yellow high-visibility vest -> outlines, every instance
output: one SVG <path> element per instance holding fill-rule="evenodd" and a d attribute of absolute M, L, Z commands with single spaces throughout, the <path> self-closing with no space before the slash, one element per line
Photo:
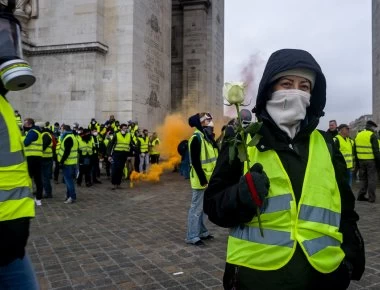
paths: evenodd
<path fill-rule="evenodd" d="M 78 141 L 76 137 L 72 134 L 67 134 L 62 141 L 60 145 L 60 148 L 57 157 L 58 162 L 61 162 L 65 149 L 65 141 L 67 138 L 71 138 L 73 143 L 70 153 L 68 157 L 64 162 L 64 165 L 76 165 L 78 162 Z"/>
<path fill-rule="evenodd" d="M 191 143 L 195 137 L 200 141 L 201 147 L 201 153 L 200 157 L 202 169 L 208 182 L 210 179 L 216 164 L 217 156 L 218 158 L 218 153 L 217 149 L 213 147 L 211 143 L 205 140 L 203 133 L 197 129 L 196 129 L 192 136 L 189 140 L 188 145 L 190 157 L 190 166 L 191 164 Z M 191 165 L 190 174 L 190 181 L 192 189 L 204 189 L 205 187 L 200 184 L 200 180 L 193 167 Z"/>
<path fill-rule="evenodd" d="M 156 138 L 152 141 L 151 146 L 151 150 L 150 154 L 152 155 L 156 155 L 160 154 L 159 150 L 158 150 L 160 143 L 160 142 L 159 138 Z"/>
<path fill-rule="evenodd" d="M 130 133 L 127 132 L 124 136 L 120 133 L 122 132 L 117 132 L 115 136 L 117 138 L 116 140 L 116 144 L 114 150 L 115 151 L 122 151 L 129 152 L 130 150 L 131 137 Z"/>
<path fill-rule="evenodd" d="M 364 130 L 360 132 L 356 136 L 355 140 L 356 150 L 358 159 L 369 160 L 374 159 L 374 156 L 371 142 L 370 141 L 371 136 L 375 133 L 369 130 Z"/>
<path fill-rule="evenodd" d="M 30 130 L 29 130 L 26 136 L 32 131 L 33 131 L 37 134 L 38 138 L 38 139 L 34 141 L 27 146 L 25 146 L 25 155 L 28 156 L 33 156 L 42 157 L 43 155 L 43 148 L 42 135 L 38 130 L 34 129 Z"/>
<path fill-rule="evenodd" d="M 345 138 L 338 134 L 335 138 L 337 138 L 339 141 L 339 149 L 341 152 L 346 162 L 346 165 L 348 169 L 351 169 L 353 166 L 353 148 L 351 140 L 349 137 Z"/>
<path fill-rule="evenodd" d="M 3 130 L 0 130 L 0 222 L 10 220 L 27 217 L 35 217 L 35 209 L 33 197 L 31 193 L 32 187 L 32 182 L 29 176 L 27 164 L 24 152 L 24 146 L 22 142 L 21 133 L 17 124 L 14 118 L 14 111 L 10 104 L 0 94 L 0 126 Z"/>
<path fill-rule="evenodd" d="M 341 214 L 341 203 L 340 194 L 335 177 L 335 172 L 327 145 L 322 135 L 316 130 L 310 135 L 309 154 L 303 185 L 301 197 L 297 206 L 290 179 L 276 152 L 272 150 L 261 152 L 255 147 L 249 147 L 248 151 L 251 166 L 257 162 L 261 163 L 270 181 L 270 186 L 266 209 L 261 215 L 264 238 L 260 234 L 257 216 L 250 222 L 232 229 L 228 238 L 227 259 L 228 263 L 265 271 L 276 270 L 286 265 L 291 259 L 298 243 L 302 249 L 309 263 L 318 271 L 322 273 L 331 273 L 340 265 L 345 255 L 341 247 L 343 238 L 339 230 Z M 321 172 L 325 173 L 323 178 L 318 178 Z"/>
<path fill-rule="evenodd" d="M 147 153 L 149 148 L 148 145 L 149 147 L 149 137 L 140 137 L 138 138 L 140 142 L 140 152 L 143 153 Z"/>
<path fill-rule="evenodd" d="M 50 138 L 51 142 L 47 148 L 43 151 L 43 153 L 42 157 L 45 158 L 51 158 L 53 157 L 52 138 L 49 132 L 43 132 L 42 134 L 42 138 L 43 140 L 43 136 L 47 135 Z"/>
<path fill-rule="evenodd" d="M 93 150 L 94 144 L 92 136 L 88 142 L 86 142 L 81 138 L 80 137 L 79 146 L 79 150 L 81 150 L 82 154 L 82 156 L 91 156 L 93 154 Z"/>

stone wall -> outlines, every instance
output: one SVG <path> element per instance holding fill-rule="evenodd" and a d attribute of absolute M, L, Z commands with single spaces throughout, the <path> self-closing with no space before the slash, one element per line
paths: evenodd
<path fill-rule="evenodd" d="M 373 86 L 372 95 L 372 111 L 373 119 L 378 125 L 380 122 L 380 1 L 374 0 L 372 2 L 372 68 L 373 80 L 372 79 Z"/>

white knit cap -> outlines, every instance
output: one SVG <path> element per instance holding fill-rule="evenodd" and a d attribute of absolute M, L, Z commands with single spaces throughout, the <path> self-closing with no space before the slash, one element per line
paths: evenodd
<path fill-rule="evenodd" d="M 298 68 L 294 69 L 283 71 L 275 75 L 275 76 L 269 81 L 272 82 L 282 77 L 287 76 L 295 76 L 302 77 L 310 81 L 311 83 L 311 89 L 313 89 L 315 84 L 316 73 L 313 71 L 309 69 L 301 68 Z"/>

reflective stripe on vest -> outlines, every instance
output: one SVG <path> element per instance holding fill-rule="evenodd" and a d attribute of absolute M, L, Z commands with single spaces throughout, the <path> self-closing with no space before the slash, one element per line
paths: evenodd
<path fill-rule="evenodd" d="M 201 145 L 200 156 L 201 165 L 207 181 L 209 181 L 211 177 L 213 171 L 215 167 L 218 154 L 217 148 L 214 148 L 212 144 L 204 139 L 203 133 L 196 129 L 194 133 L 188 142 L 189 154 L 191 157 L 191 143 L 194 138 L 198 138 L 200 145 Z M 191 187 L 194 189 L 203 189 L 206 187 L 201 185 L 197 174 L 192 165 L 191 167 L 190 172 L 190 177 Z M 190 166 L 192 161 L 190 157 Z"/>
<path fill-rule="evenodd" d="M 50 139 L 51 142 L 50 143 L 43 152 L 43 156 L 41 157 L 46 158 L 52 158 L 53 156 L 52 142 L 52 138 L 49 132 L 43 132 L 42 135 L 42 139 L 43 141 L 43 136 L 47 135 Z"/>
<path fill-rule="evenodd" d="M 26 136 L 32 131 L 34 131 L 37 135 L 38 136 L 37 140 L 36 140 L 32 142 L 27 146 L 25 146 L 25 155 L 28 156 L 33 156 L 42 157 L 43 155 L 43 148 L 42 135 L 38 130 L 34 129 L 31 130 L 27 132 L 29 133 Z"/>
<path fill-rule="evenodd" d="M 27 164 L 24 154 L 24 147 L 22 142 L 20 129 L 14 120 L 14 113 L 13 109 L 7 101 L 0 95 L 0 221 L 11 220 L 26 217 L 35 217 L 34 202 L 31 192 L 32 182 L 29 176 Z"/>
<path fill-rule="evenodd" d="M 138 138 L 140 142 L 140 151 L 141 153 L 145 153 L 148 152 L 149 138 L 150 137 L 140 137 Z"/>
<path fill-rule="evenodd" d="M 93 147 L 94 143 L 93 142 L 93 138 L 89 138 L 91 139 L 87 142 L 80 138 L 79 145 L 79 150 L 81 150 L 82 157 L 83 156 L 91 156 L 93 153 Z"/>
<path fill-rule="evenodd" d="M 65 141 L 67 138 L 71 138 L 73 143 L 70 153 L 66 160 L 64 161 L 64 165 L 76 165 L 78 162 L 78 141 L 76 137 L 71 133 L 70 133 L 65 136 L 60 145 L 60 148 L 58 156 L 58 161 L 60 162 L 64 154 L 65 148 Z"/>
<path fill-rule="evenodd" d="M 152 144 L 151 151 L 151 155 L 156 155 L 160 153 L 159 150 L 160 141 L 159 138 L 157 138 L 153 140 L 151 146 Z"/>
<path fill-rule="evenodd" d="M 374 156 L 372 146 L 370 139 L 370 138 L 375 133 L 369 130 L 364 130 L 360 132 L 359 132 L 355 139 L 356 149 L 358 159 L 362 159 L 367 160 L 374 159 Z"/>
<path fill-rule="evenodd" d="M 115 151 L 122 151 L 129 152 L 130 150 L 131 135 L 127 132 L 124 136 L 120 133 L 122 132 L 117 132 L 115 136 L 116 136 L 116 144 L 114 150 Z"/>
<path fill-rule="evenodd" d="M 239 226 L 232 229 L 228 240 L 227 261 L 229 263 L 260 270 L 276 270 L 287 264 L 293 256 L 297 242 L 301 247 L 310 264 L 318 271 L 324 273 L 329 273 L 335 270 L 340 264 L 344 257 L 344 251 L 340 248 L 342 241 L 342 235 L 339 231 L 341 206 L 339 190 L 335 178 L 335 173 L 330 154 L 324 139 L 318 131 L 314 131 L 310 136 L 309 151 L 309 158 L 304 179 L 301 197 L 297 207 L 292 187 L 290 180 L 276 152 L 272 150 L 261 152 L 255 147 L 248 147 L 251 164 L 258 162 L 262 164 L 267 175 L 270 180 L 270 184 L 267 207 L 261 215 L 264 237 L 261 237 L 256 216 L 251 221 L 243 226 Z M 324 171 L 326 178 L 314 178 Z"/>
<path fill-rule="evenodd" d="M 353 152 L 351 140 L 349 137 L 345 138 L 344 138 L 340 135 L 338 135 L 334 138 L 337 138 L 339 141 L 339 149 L 341 152 L 346 162 L 346 165 L 348 169 L 352 168 L 353 166 Z"/>

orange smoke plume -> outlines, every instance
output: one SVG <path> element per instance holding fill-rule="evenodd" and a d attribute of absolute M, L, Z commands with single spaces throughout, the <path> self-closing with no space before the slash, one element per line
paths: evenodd
<path fill-rule="evenodd" d="M 160 153 L 160 158 L 161 160 L 159 164 L 151 164 L 146 174 L 133 171 L 130 176 L 131 183 L 131 187 L 133 187 L 133 183 L 139 181 L 145 181 L 158 182 L 162 173 L 166 170 L 172 170 L 181 162 L 181 158 L 177 150 L 177 146 L 182 140 L 189 139 L 193 131 L 187 122 L 187 118 L 178 113 L 167 116 L 164 121 L 163 125 L 159 126 L 156 130 L 160 143 L 158 150 Z"/>

